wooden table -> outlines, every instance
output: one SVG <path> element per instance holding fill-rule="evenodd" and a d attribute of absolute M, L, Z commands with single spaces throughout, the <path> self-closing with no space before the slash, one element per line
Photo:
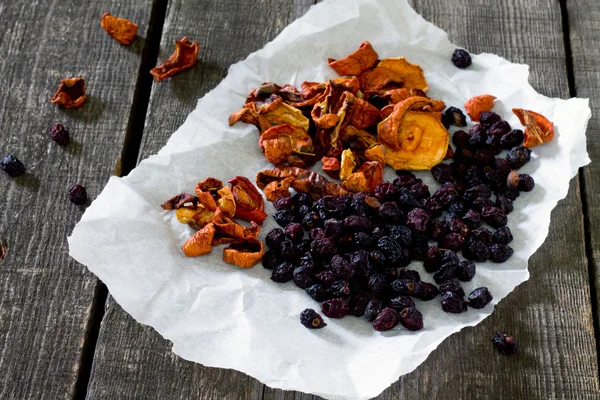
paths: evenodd
<path fill-rule="evenodd" d="M 228 66 L 263 46 L 312 5 L 314 0 L 260 0 L 249 2 L 230 0 L 102 0 L 74 1 L 4 0 L 0 5 L 0 153 L 17 155 L 28 167 L 28 175 L 12 180 L 0 173 L 0 239 L 7 251 L 0 265 L 0 399 L 308 399 L 314 396 L 271 389 L 240 372 L 205 367 L 182 360 L 170 352 L 170 345 L 151 328 L 138 324 L 111 299 L 104 286 L 83 266 L 69 258 L 66 238 L 84 210 L 66 201 L 66 190 L 77 181 L 85 185 L 93 198 L 98 195 L 112 173 L 126 175 L 138 161 L 158 151 L 195 106 L 197 100 L 226 76 Z M 568 197 L 556 206 L 547 240 L 530 261 L 531 279 L 516 289 L 482 324 L 447 339 L 419 368 L 387 389 L 378 399 L 415 398 L 600 399 L 598 367 L 598 300 L 600 229 L 600 124 L 595 116 L 588 128 L 588 149 L 594 162 L 572 180 Z M 600 113 L 600 2 L 593 0 L 412 0 L 415 10 L 448 32 L 452 41 L 474 52 L 492 52 L 531 66 L 531 82 L 539 92 L 555 97 L 590 97 L 594 115 Z M 196 67 L 163 83 L 154 83 L 147 71 L 172 53 L 174 39 L 186 35 L 202 44 Z M 90 96 L 86 105 L 79 110 L 63 110 L 48 101 L 62 77 L 84 76 Z M 118 46 L 99 26 L 99 16 L 107 11 L 140 23 L 139 37 L 131 47 Z M 503 357 L 490 350 L 489 337 L 499 328 L 517 335 L 522 346 L 518 357 Z M 73 143 L 63 150 L 48 139 L 48 127 L 60 120 L 71 130 Z"/>

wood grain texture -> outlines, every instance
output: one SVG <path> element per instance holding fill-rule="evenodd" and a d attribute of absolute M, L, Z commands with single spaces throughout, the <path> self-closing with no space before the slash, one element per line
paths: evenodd
<path fill-rule="evenodd" d="M 381 395 L 378 399 L 449 398 L 502 398 L 519 399 L 542 398 L 597 398 L 599 392 L 596 349 L 590 304 L 589 283 L 583 238 L 583 223 L 578 184 L 574 179 L 568 196 L 554 211 L 548 240 L 530 261 L 531 278 L 498 306 L 496 312 L 483 323 L 447 339 L 416 371 L 404 377 Z M 277 400 L 306 400 L 315 396 L 260 387 L 256 381 L 238 372 L 204 368 L 184 361 L 169 353 L 169 344 L 150 328 L 138 325 L 118 307 L 110 304 L 101 334 L 92 379 L 90 398 L 106 398 L 118 396 L 126 398 L 261 398 Z M 414 0 L 413 4 L 425 17 L 449 32 L 452 41 L 474 52 L 495 52 L 515 62 L 525 62 L 531 66 L 531 82 L 538 91 L 550 96 L 569 97 L 559 4 L 550 0 L 503 0 L 489 3 L 478 0 L 458 0 L 451 3 L 434 0 Z M 142 158 L 154 153 L 183 121 L 200 96 L 226 74 L 226 60 L 234 61 L 265 44 L 250 39 L 241 44 L 232 44 L 222 34 L 219 41 L 203 44 L 202 37 L 194 38 L 183 21 L 195 20 L 194 29 L 210 31 L 239 18 L 232 10 L 215 22 L 210 10 L 192 15 L 183 4 L 178 19 L 171 19 L 175 14 L 170 12 L 161 52 L 161 59 L 170 54 L 170 43 L 177 35 L 167 36 L 173 28 L 178 35 L 186 34 L 201 42 L 201 56 L 206 63 L 161 85 L 155 85 L 141 154 Z M 521 343 L 520 355 L 513 357 L 502 357 L 491 347 L 490 338 L 496 330 L 505 330 L 516 335 Z M 207 26 L 196 21 L 210 15 Z M 177 96 L 180 101 L 172 102 L 172 96 Z M 269 5 L 277 9 L 279 3 Z"/>
<path fill-rule="evenodd" d="M 596 288 L 600 288 L 600 163 L 600 121 L 598 117 L 600 110 L 600 50 L 597 45 L 600 38 L 600 3 L 592 0 L 569 0 L 567 4 L 570 32 L 575 90 L 578 97 L 586 97 L 590 99 L 590 106 L 592 110 L 592 117 L 588 125 L 587 140 L 588 150 L 592 163 L 584 168 L 585 198 L 587 204 L 589 225 L 589 234 L 591 249 L 591 267 L 595 280 Z M 600 305 L 600 295 L 596 289 L 596 311 Z"/>
<path fill-rule="evenodd" d="M 313 1 L 305 0 L 260 0 L 247 7 L 234 0 L 204 1 L 191 2 L 169 1 L 159 58 L 160 63 L 173 52 L 173 41 L 184 36 L 200 43 L 198 63 L 191 69 L 153 86 L 140 157 L 144 158 L 159 150 L 195 107 L 197 100 L 225 77 L 229 66 L 262 47 L 297 17 L 305 13 Z M 87 399 L 140 399 L 153 398 L 176 399 L 234 399 L 261 400 L 263 395 L 263 384 L 237 371 L 204 367 L 184 360 L 171 353 L 171 345 L 152 329 L 138 324 L 110 298 L 99 337 Z"/>
<path fill-rule="evenodd" d="M 13 180 L 0 171 L 0 242 L 6 243 L 6 256 L 0 265 L 0 399 L 69 399 L 73 397 L 96 278 L 81 265 L 69 258 L 66 238 L 83 212 L 83 208 L 69 203 L 66 191 L 75 183 L 85 184 L 92 199 L 97 195 L 110 176 L 120 152 L 144 39 L 138 39 L 131 47 L 123 47 L 110 38 L 100 26 L 100 17 L 105 11 L 137 21 L 143 36 L 152 1 L 96 1 L 76 2 L 16 1 L 10 0 L 0 3 L 0 87 L 0 156 L 13 153 L 26 164 L 29 173 Z M 88 101 L 79 110 L 64 110 L 49 102 L 62 77 L 83 76 L 87 83 Z M 71 132 L 72 141 L 66 149 L 49 140 L 48 128 L 60 120 Z"/>

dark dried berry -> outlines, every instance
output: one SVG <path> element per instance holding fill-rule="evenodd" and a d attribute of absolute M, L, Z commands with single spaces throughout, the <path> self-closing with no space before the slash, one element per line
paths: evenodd
<path fill-rule="evenodd" d="M 365 271 L 369 269 L 369 253 L 363 250 L 358 250 L 350 255 L 350 261 L 355 267 L 356 272 Z"/>
<path fill-rule="evenodd" d="M 86 189 L 81 185 L 77 184 L 75 184 L 70 188 L 68 192 L 69 200 L 73 203 L 79 205 L 85 204 L 87 202 L 88 198 Z"/>
<path fill-rule="evenodd" d="M 446 227 L 445 223 L 439 220 L 431 220 L 429 226 L 429 235 L 432 239 L 437 241 L 441 240 L 446 233 Z"/>
<path fill-rule="evenodd" d="M 440 293 L 452 292 L 457 295 L 461 297 L 464 297 L 465 293 L 463 288 L 458 279 L 455 278 L 447 280 L 440 284 L 439 289 Z"/>
<path fill-rule="evenodd" d="M 483 148 L 485 144 L 486 140 L 486 134 L 483 125 L 478 124 L 469 130 L 469 148 L 475 150 Z"/>
<path fill-rule="evenodd" d="M 368 234 L 364 232 L 355 232 L 352 239 L 355 245 L 358 249 L 363 249 L 367 250 L 371 248 L 374 242 L 374 239 Z"/>
<path fill-rule="evenodd" d="M 348 205 L 348 199 L 344 196 L 325 196 L 318 200 L 317 204 L 317 208 L 323 211 L 325 215 L 329 218 L 333 217 L 340 218 L 345 211 Z"/>
<path fill-rule="evenodd" d="M 410 189 L 411 193 L 418 199 L 425 199 L 430 197 L 431 195 L 429 189 L 429 187 L 423 183 L 419 182 L 411 186 Z"/>
<path fill-rule="evenodd" d="M 304 239 L 295 244 L 295 253 L 298 254 L 303 254 L 310 251 L 311 244 L 311 240 L 305 239 Z"/>
<path fill-rule="evenodd" d="M 316 268 L 319 264 L 316 258 L 313 253 L 308 250 L 303 251 L 305 252 L 297 252 L 297 254 L 302 254 L 302 255 L 299 260 L 299 266 L 301 267 Z M 303 242 L 308 242 L 308 246 L 310 249 L 310 242 L 306 240 L 303 240 Z M 298 246 L 296 246 L 296 249 L 298 249 Z"/>
<path fill-rule="evenodd" d="M 334 318 L 339 319 L 344 317 L 350 312 L 349 303 L 346 299 L 340 298 L 335 298 L 333 299 L 324 301 L 321 306 L 323 314 L 330 318 Z"/>
<path fill-rule="evenodd" d="M 496 207 L 483 207 L 482 209 L 481 216 L 483 221 L 494 228 L 499 228 L 507 224 L 507 217 L 505 213 L 500 208 Z"/>
<path fill-rule="evenodd" d="M 383 253 L 378 250 L 374 250 L 369 253 L 370 262 L 371 261 L 375 266 L 379 267 L 383 267 L 386 265 L 387 259 Z"/>
<path fill-rule="evenodd" d="M 415 183 L 417 182 L 416 177 L 412 172 L 404 170 L 397 170 L 396 173 L 398 176 L 393 182 L 394 185 L 398 187 L 403 188 L 401 187 L 407 188 L 411 186 Z"/>
<path fill-rule="evenodd" d="M 407 214 L 406 225 L 414 231 L 421 232 L 427 232 L 428 224 L 430 217 L 429 213 L 421 208 L 416 208 L 412 210 Z"/>
<path fill-rule="evenodd" d="M 493 236 L 492 232 L 488 229 L 484 227 L 481 227 L 471 231 L 469 237 L 469 242 L 473 241 L 474 240 L 479 240 L 484 244 L 489 247 L 492 243 L 492 236 Z"/>
<path fill-rule="evenodd" d="M 289 209 L 293 209 L 294 205 L 292 199 L 289 197 L 282 197 L 273 202 L 273 204 L 276 210 L 281 211 L 279 210 Z"/>
<path fill-rule="evenodd" d="M 526 192 L 530 192 L 534 188 L 535 184 L 534 180 L 530 175 L 526 174 L 519 174 L 519 181 L 518 190 Z"/>
<path fill-rule="evenodd" d="M 312 228 L 309 233 L 310 239 L 314 241 L 314 240 L 327 237 L 325 234 L 324 230 L 321 228 Z"/>
<path fill-rule="evenodd" d="M 431 171 L 433 177 L 438 183 L 443 184 L 447 182 L 453 182 L 454 180 L 453 175 L 453 171 L 452 167 L 448 164 L 440 163 L 432 168 Z"/>
<path fill-rule="evenodd" d="M 502 137 L 498 136 L 488 135 L 490 136 L 487 136 L 485 144 L 487 148 L 493 155 L 497 155 L 501 153 L 502 149 L 500 143 L 501 138 Z"/>
<path fill-rule="evenodd" d="M 285 239 L 281 244 L 279 250 L 279 254 L 281 259 L 285 261 L 293 261 L 296 257 L 297 255 L 295 249 L 295 245 L 289 239 Z"/>
<path fill-rule="evenodd" d="M 356 294 L 351 298 L 350 305 L 350 313 L 356 317 L 363 316 L 368 303 L 369 303 L 370 297 L 367 293 L 361 292 Z"/>
<path fill-rule="evenodd" d="M 358 232 L 370 232 L 372 229 L 372 225 L 370 220 L 366 217 L 354 215 L 350 215 L 352 216 L 346 217 L 343 221 L 344 227 L 349 233 Z"/>
<path fill-rule="evenodd" d="M 309 194 L 305 193 L 298 193 L 291 197 L 291 199 L 295 206 L 298 207 L 304 205 L 311 207 L 313 204 L 313 200 L 311 196 Z"/>
<path fill-rule="evenodd" d="M 328 238 L 324 237 L 325 238 L 319 238 L 314 240 L 311 244 L 311 251 L 324 258 L 327 258 L 336 254 L 336 249 L 332 240 Z"/>
<path fill-rule="evenodd" d="M 375 196 L 380 203 L 382 203 L 396 200 L 398 193 L 398 188 L 394 184 L 390 182 L 384 181 L 378 185 L 375 189 Z"/>
<path fill-rule="evenodd" d="M 408 212 L 415 208 L 419 208 L 423 206 L 420 200 L 416 198 L 409 190 L 408 192 L 401 193 L 398 197 L 397 203 L 402 211 Z"/>
<path fill-rule="evenodd" d="M 285 262 L 280 264 L 274 268 L 271 278 L 274 282 L 282 283 L 287 282 L 291 280 L 293 276 L 294 266 L 289 262 Z"/>
<path fill-rule="evenodd" d="M 503 135 L 500 139 L 500 146 L 504 149 L 508 150 L 514 147 L 521 145 L 524 139 L 524 134 L 522 130 L 516 129 Z"/>
<path fill-rule="evenodd" d="M 301 324 L 310 329 L 320 329 L 328 325 L 322 320 L 322 318 L 315 310 L 311 309 L 305 309 L 300 315 Z"/>
<path fill-rule="evenodd" d="M 314 211 L 310 211 L 303 217 L 302 222 L 302 226 L 308 231 L 316 227 L 318 227 L 322 226 L 322 221 L 318 213 Z"/>
<path fill-rule="evenodd" d="M 403 253 L 401 245 L 396 242 L 392 237 L 388 236 L 384 236 L 378 240 L 377 245 L 378 249 L 384 256 L 386 260 L 386 264 L 390 266 L 398 266 L 397 264 L 407 265 L 409 260 L 407 260 Z"/>
<path fill-rule="evenodd" d="M 471 57 L 470 55 L 466 50 L 462 49 L 456 49 L 453 54 L 451 59 L 454 65 L 459 68 L 463 69 L 469 67 L 472 63 Z"/>
<path fill-rule="evenodd" d="M 423 329 L 423 316 L 421 312 L 414 307 L 408 307 L 399 312 L 400 319 L 400 323 L 407 329 L 413 331 L 417 331 Z"/>
<path fill-rule="evenodd" d="M 501 116 L 496 113 L 491 111 L 487 111 L 480 114 L 480 123 L 485 126 L 491 126 L 495 123 L 501 121 Z"/>
<path fill-rule="evenodd" d="M 460 148 L 467 149 L 469 148 L 469 140 L 470 138 L 468 133 L 463 130 L 457 130 L 453 135 L 453 136 L 452 140 L 455 145 Z"/>
<path fill-rule="evenodd" d="M 425 209 L 429 212 L 432 217 L 438 217 L 442 214 L 443 210 L 443 207 L 441 203 L 437 198 L 432 197 L 424 200 L 424 205 Z"/>
<path fill-rule="evenodd" d="M 479 262 L 484 262 L 488 259 L 489 255 L 489 249 L 487 245 L 483 241 L 475 239 L 470 239 L 466 244 L 463 250 L 463 255 L 465 258 Z"/>
<path fill-rule="evenodd" d="M 476 211 L 472 209 L 466 212 L 462 219 L 462 220 L 468 227 L 471 230 L 479 228 L 481 225 L 481 218 L 480 214 Z"/>
<path fill-rule="evenodd" d="M 448 208 L 448 212 L 451 213 L 460 218 L 462 218 L 467 210 L 467 208 L 466 204 L 462 201 L 456 201 L 452 203 L 451 203 Z"/>
<path fill-rule="evenodd" d="M 442 206 L 446 207 L 457 200 L 459 198 L 459 194 L 455 185 L 451 183 L 445 183 L 434 193 L 433 197 L 437 198 L 441 202 Z"/>
<path fill-rule="evenodd" d="M 488 206 L 493 207 L 495 204 L 492 200 L 488 198 L 483 198 L 482 197 L 475 199 L 472 203 L 473 209 L 478 212 L 481 213 L 482 208 L 486 206 Z"/>
<path fill-rule="evenodd" d="M 381 273 L 374 273 L 369 277 L 368 286 L 369 291 L 375 295 L 379 295 L 383 294 L 385 290 L 388 285 L 386 275 Z"/>
<path fill-rule="evenodd" d="M 445 129 L 447 130 L 449 129 L 451 124 L 452 124 L 452 120 L 451 116 L 444 114 L 442 114 L 441 117 L 441 122 Z"/>
<path fill-rule="evenodd" d="M 506 355 L 510 355 L 516 353 L 518 349 L 518 344 L 517 340 L 513 336 L 503 333 L 497 332 L 494 336 L 492 340 L 493 343 L 501 354 Z"/>
<path fill-rule="evenodd" d="M 386 227 L 375 227 L 372 232 L 371 235 L 372 236 L 374 240 L 378 240 L 382 237 L 387 235 L 388 233 L 385 228 Z"/>
<path fill-rule="evenodd" d="M 496 206 L 502 210 L 505 214 L 508 214 L 513 211 L 514 207 L 512 201 L 504 196 L 498 195 L 496 198 Z"/>
<path fill-rule="evenodd" d="M 378 315 L 373 322 L 373 326 L 376 331 L 386 331 L 391 329 L 398 325 L 400 318 L 398 312 L 392 308 L 387 307 L 383 309 Z"/>
<path fill-rule="evenodd" d="M 459 127 L 464 127 L 467 125 L 466 121 L 466 117 L 464 113 L 459 108 L 450 106 L 447 110 L 446 110 L 444 114 L 448 117 L 450 118 L 452 124 Z"/>
<path fill-rule="evenodd" d="M 418 271 L 406 268 L 401 268 L 398 272 L 398 278 L 405 279 L 411 279 L 416 281 L 420 281 L 421 279 Z"/>
<path fill-rule="evenodd" d="M 496 153 L 494 151 L 487 149 L 480 149 L 475 152 L 474 157 L 474 158 L 479 166 L 483 168 L 487 167 L 491 167 L 494 163 L 495 157 L 494 157 Z"/>
<path fill-rule="evenodd" d="M 463 238 L 467 236 L 470 230 L 468 226 L 462 221 L 459 219 L 453 219 L 447 223 L 447 230 L 451 233 L 457 233 L 463 237 Z"/>
<path fill-rule="evenodd" d="M 466 188 L 464 195 L 467 200 L 473 201 L 479 198 L 490 198 L 492 194 L 491 188 L 484 184 L 480 184 L 467 189 Z"/>
<path fill-rule="evenodd" d="M 419 299 L 426 301 L 432 300 L 434 298 L 440 293 L 437 287 L 431 283 L 427 282 L 420 282 L 420 283 L 422 290 L 421 295 L 420 293 Z"/>
<path fill-rule="evenodd" d="M 355 273 L 355 267 L 350 262 L 340 255 L 337 254 L 332 257 L 330 265 L 331 271 L 335 274 L 343 279 L 348 280 L 352 279 Z"/>
<path fill-rule="evenodd" d="M 427 233 L 421 232 L 414 232 L 413 237 L 413 242 L 411 250 L 411 255 L 414 259 L 419 260 L 423 260 L 427 251 L 429 247 L 428 241 L 428 237 Z"/>
<path fill-rule="evenodd" d="M 62 125 L 62 124 L 58 123 L 50 128 L 50 135 L 52 139 L 56 143 L 61 146 L 67 146 L 70 140 L 70 135 L 67 129 Z"/>
<path fill-rule="evenodd" d="M 324 223 L 323 231 L 325 236 L 331 238 L 336 239 L 340 238 L 343 234 L 343 224 L 341 220 L 335 219 L 327 219 Z"/>
<path fill-rule="evenodd" d="M 410 297 L 406 296 L 399 296 L 392 298 L 389 302 L 389 307 L 393 308 L 399 312 L 401 312 L 404 308 L 411 307 L 415 307 L 415 303 L 414 302 Z"/>
<path fill-rule="evenodd" d="M 467 311 L 467 303 L 462 296 L 458 296 L 458 295 L 452 292 L 446 292 L 442 294 L 441 304 L 444 312 L 451 313 L 461 313 Z"/>
<path fill-rule="evenodd" d="M 459 251 L 463 248 L 465 240 L 463 236 L 457 233 L 451 233 L 446 235 L 445 235 L 439 244 L 440 248 L 447 249 L 455 251 Z"/>
<path fill-rule="evenodd" d="M 450 264 L 443 264 L 441 268 L 433 275 L 433 279 L 434 279 L 436 283 L 440 284 L 446 281 L 455 277 L 457 272 L 457 264 L 448 263 Z"/>
<path fill-rule="evenodd" d="M 339 278 L 330 270 L 326 269 L 318 272 L 314 274 L 314 278 L 319 282 L 324 285 L 328 287 Z"/>
<path fill-rule="evenodd" d="M 509 189 L 505 187 L 505 188 L 499 190 L 495 193 L 498 195 L 504 196 L 512 201 L 514 201 L 520 196 L 520 192 L 518 190 L 510 189 Z"/>
<path fill-rule="evenodd" d="M 344 280 L 340 280 L 335 282 L 331 285 L 330 291 L 331 290 L 333 297 L 343 297 L 347 296 L 351 294 L 350 283 Z"/>
<path fill-rule="evenodd" d="M 457 265 L 459 263 L 459 259 L 455 251 L 449 250 L 445 250 L 442 255 L 442 264 L 453 264 Z"/>
<path fill-rule="evenodd" d="M 502 263 L 508 260 L 512 256 L 514 252 L 512 248 L 506 245 L 502 244 L 493 244 L 489 249 L 489 259 L 494 262 L 498 263 Z"/>
<path fill-rule="evenodd" d="M 307 214 L 311 211 L 309 206 L 305 205 L 301 205 L 299 206 L 294 208 L 294 217 L 293 221 L 301 223 L 305 216 Z"/>
<path fill-rule="evenodd" d="M 321 284 L 315 284 L 310 286 L 305 289 L 307 293 L 311 297 L 317 302 L 321 302 L 332 298 L 331 291 L 325 286 Z"/>
<path fill-rule="evenodd" d="M 423 261 L 423 264 L 426 271 L 430 273 L 436 272 L 441 267 L 442 263 L 442 256 L 437 246 L 433 245 L 428 249 Z"/>
<path fill-rule="evenodd" d="M 388 223 L 392 223 L 399 222 L 404 216 L 403 212 L 399 209 L 397 204 L 394 202 L 386 202 L 379 205 L 378 213 L 382 220 Z"/>
<path fill-rule="evenodd" d="M 294 217 L 294 213 L 292 210 L 288 209 L 283 209 L 281 210 L 276 212 L 273 216 L 278 225 L 282 227 L 286 226 L 293 221 Z"/>
<path fill-rule="evenodd" d="M 493 296 L 489 291 L 487 287 L 482 287 L 474 289 L 469 295 L 468 298 L 468 303 L 472 308 L 479 309 L 483 308 L 487 305 L 493 300 Z"/>
<path fill-rule="evenodd" d="M 413 296 L 417 297 L 421 295 L 422 291 L 419 281 L 411 279 L 396 279 L 391 285 L 392 290 L 399 295 L 406 296 Z"/>
<path fill-rule="evenodd" d="M 464 282 L 471 281 L 475 275 L 476 271 L 476 264 L 472 261 L 463 260 L 459 264 L 456 272 L 456 276 L 459 280 Z"/>
<path fill-rule="evenodd" d="M 305 266 L 303 267 L 299 267 L 294 269 L 293 274 L 293 279 L 296 285 L 300 288 L 304 289 L 312 285 L 313 285 L 312 270 L 311 268 Z"/>
<path fill-rule="evenodd" d="M 507 227 L 502 227 L 495 231 L 492 237 L 493 243 L 506 245 L 512 242 L 513 238 L 512 233 L 509 227 L 505 226 Z"/>
<path fill-rule="evenodd" d="M 376 318 L 380 313 L 384 307 L 384 303 L 380 300 L 375 298 L 372 298 L 367 304 L 367 305 L 364 312 L 364 316 L 367 321 L 371 322 L 375 320 Z"/>
<path fill-rule="evenodd" d="M 388 228 L 389 232 L 389 236 L 393 238 L 399 244 L 404 247 L 409 247 L 412 243 L 412 232 L 409 228 L 405 226 L 395 225 L 390 225 Z"/>
<path fill-rule="evenodd" d="M 296 243 L 303 239 L 303 235 L 304 237 L 304 232 L 301 224 L 297 223 L 290 223 L 285 227 L 284 232 L 286 236 Z"/>
<path fill-rule="evenodd" d="M 524 165 L 530 160 L 531 150 L 521 146 L 515 147 L 509 151 L 506 157 L 507 160 L 510 164 L 512 168 L 517 169 L 521 168 Z"/>
<path fill-rule="evenodd" d="M 496 122 L 488 128 L 488 134 L 491 135 L 497 136 L 501 136 L 511 131 L 511 127 L 509 123 L 506 121 L 501 120 L 501 121 Z"/>
<path fill-rule="evenodd" d="M 280 262 L 276 253 L 274 250 L 269 250 L 267 251 L 266 251 L 262 258 L 262 264 L 265 269 L 272 269 L 277 265 L 280 263 Z"/>

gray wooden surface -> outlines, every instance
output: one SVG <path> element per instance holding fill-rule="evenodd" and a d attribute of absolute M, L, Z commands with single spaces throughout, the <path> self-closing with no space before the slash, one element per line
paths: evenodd
<path fill-rule="evenodd" d="M 97 0 L 83 4 L 12 0 L 0 6 L 0 84 L 13 90 L 0 90 L 0 153 L 14 153 L 28 165 L 31 174 L 13 181 L 0 174 L 4 196 L 0 196 L 0 243 L 7 241 L 6 259 L 0 265 L 0 398 L 181 399 L 313 399 L 310 395 L 271 389 L 237 371 L 209 368 L 182 360 L 170 352 L 171 345 L 151 328 L 138 324 L 109 297 L 92 363 L 82 356 L 82 346 L 94 346 L 90 305 L 104 299 L 94 293 L 96 279 L 67 256 L 66 238 L 82 211 L 64 200 L 67 188 L 77 180 L 87 186 L 92 197 L 97 195 L 113 170 L 130 117 L 141 125 L 143 116 L 130 113 L 143 45 L 157 45 L 139 39 L 130 49 L 117 45 L 99 27 L 98 18 L 105 10 L 140 23 L 140 35 L 144 37 L 153 4 L 155 12 L 165 2 Z M 530 261 L 531 279 L 516 289 L 484 323 L 448 338 L 419 368 L 387 389 L 378 399 L 448 398 L 573 399 L 599 398 L 597 342 L 597 299 L 600 200 L 596 165 L 584 169 L 584 177 L 572 181 L 569 196 L 555 208 L 547 241 Z M 423 16 L 447 31 L 452 41 L 474 52 L 488 51 L 531 66 L 531 83 L 543 94 L 565 98 L 572 94 L 592 97 L 592 109 L 598 112 L 600 5 L 591 0 L 499 0 L 491 3 L 478 0 L 411 0 L 413 5 Z M 159 150 L 195 106 L 197 100 L 225 76 L 229 65 L 261 47 L 309 7 L 313 0 L 259 0 L 246 7 L 234 0 L 169 1 L 160 44 L 160 62 L 171 54 L 174 40 L 186 35 L 200 43 L 199 62 L 193 69 L 152 87 L 139 156 L 140 160 Z M 82 73 L 88 82 L 90 100 L 81 110 L 61 111 L 47 101 L 61 77 Z M 521 351 L 518 357 L 502 357 L 495 352 L 488 341 L 496 329 L 511 331 L 520 339 Z M 58 119 L 68 125 L 77 143 L 64 150 L 48 140 L 45 129 Z M 593 118 L 588 133 L 588 149 L 593 160 L 598 160 L 598 121 Z M 146 101 L 138 86 L 137 103 Z M 568 14 L 569 27 L 560 22 Z M 89 384 L 84 378 L 91 367 Z M 79 379 L 82 390 L 74 390 Z"/>
<path fill-rule="evenodd" d="M 128 48 L 120 46 L 100 28 L 100 16 L 107 11 L 139 21 L 143 36 L 149 14 L 151 1 L 98 1 L 78 2 L 14 1 L 0 2 L 0 156 L 12 153 L 25 163 L 29 172 L 16 180 L 0 172 L 0 242 L 6 242 L 6 257 L 0 264 L 0 399 L 72 399 L 75 392 L 97 279 L 67 255 L 68 248 L 66 238 L 83 212 L 83 208 L 71 204 L 67 197 L 68 188 L 75 183 L 85 184 L 92 199 L 98 194 L 111 174 L 120 151 L 138 70 L 143 40 L 139 40 Z M 88 100 L 82 109 L 64 110 L 49 102 L 61 79 L 73 76 L 84 76 L 88 89 Z M 71 132 L 73 142 L 66 148 L 61 148 L 49 139 L 48 131 L 51 125 L 61 120 Z"/>

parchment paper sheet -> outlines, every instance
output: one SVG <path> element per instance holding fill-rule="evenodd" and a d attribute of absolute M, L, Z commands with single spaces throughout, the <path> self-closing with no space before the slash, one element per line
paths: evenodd
<path fill-rule="evenodd" d="M 588 163 L 585 132 L 591 113 L 586 99 L 554 100 L 538 94 L 528 83 L 528 68 L 490 54 L 475 55 L 471 67 L 462 71 L 449 62 L 455 46 L 450 43 L 445 32 L 424 20 L 403 0 L 327 0 L 311 8 L 308 13 L 287 27 L 274 41 L 231 68 L 227 77 L 203 99 L 158 154 L 145 160 L 125 178 L 111 178 L 103 192 L 87 210 L 69 238 L 70 255 L 86 266 L 106 284 L 117 302 L 138 321 L 153 327 L 173 344 L 173 351 L 183 358 L 209 366 L 231 368 L 245 372 L 272 387 L 313 393 L 331 399 L 366 399 L 377 395 L 401 376 L 415 369 L 445 338 L 467 326 L 475 325 L 492 313 L 494 305 L 529 277 L 526 261 L 546 239 L 552 208 L 567 194 L 569 182 L 580 167 Z M 506 264 L 479 263 L 476 278 L 464 286 L 467 293 L 475 287 L 487 286 L 495 297 L 492 306 L 457 315 L 443 313 L 438 300 L 416 303 L 424 315 L 425 329 L 415 334 L 400 327 L 385 333 L 377 333 L 363 318 L 347 317 L 342 320 L 328 320 L 327 328 L 313 332 L 301 326 L 297 317 L 303 309 L 320 307 L 292 282 L 282 285 L 270 281 L 270 272 L 259 265 L 247 271 L 222 262 L 222 248 L 215 248 L 209 256 L 186 259 L 180 248 L 193 231 L 176 220 L 173 212 L 163 211 L 159 205 L 174 194 L 193 191 L 198 181 L 210 176 L 226 181 L 239 174 L 253 179 L 258 171 L 270 167 L 257 147 L 258 131 L 251 125 L 228 126 L 228 115 L 242 106 L 249 91 L 266 81 L 299 85 L 303 80 L 322 81 L 336 76 L 326 63 L 327 57 L 340 58 L 355 50 L 364 39 L 371 42 L 382 58 L 402 56 L 423 67 L 430 86 L 429 96 L 460 107 L 470 96 L 488 93 L 498 97 L 494 109 L 515 127 L 521 126 L 509 110 L 520 106 L 542 113 L 555 123 L 557 134 L 552 142 L 535 148 L 530 162 L 521 170 L 535 177 L 535 191 L 522 194 L 509 218 L 515 254 Z M 419 175 L 434 191 L 437 186 L 428 171 Z M 266 220 L 261 237 L 276 225 L 272 218 Z M 418 261 L 411 265 L 432 280 Z M 386 168 L 386 178 L 393 179 L 393 170 Z"/>

